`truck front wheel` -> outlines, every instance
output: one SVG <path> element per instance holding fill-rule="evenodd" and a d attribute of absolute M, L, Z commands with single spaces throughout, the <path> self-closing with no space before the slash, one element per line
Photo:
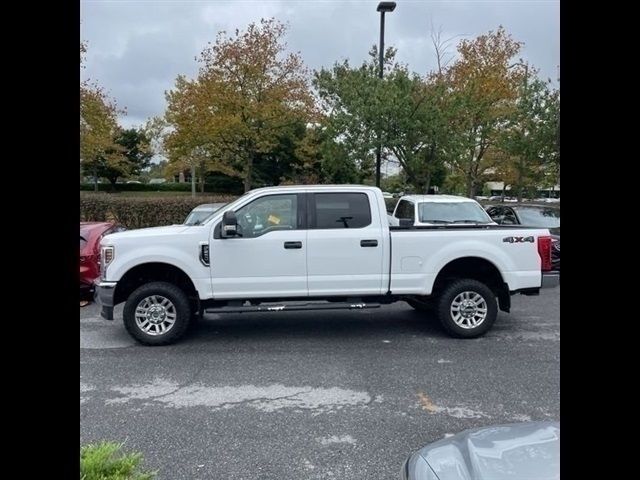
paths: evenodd
<path fill-rule="evenodd" d="M 139 342 L 146 345 L 166 345 L 177 341 L 185 332 L 189 324 L 191 313 L 189 299 L 181 289 L 170 283 L 164 282 L 152 282 L 141 286 L 131 293 L 125 304 L 123 311 L 124 324 L 129 334 Z"/>
<path fill-rule="evenodd" d="M 474 338 L 485 334 L 492 326 L 497 316 L 497 303 L 495 295 L 485 284 L 473 279 L 460 279 L 452 281 L 438 296 L 436 307 L 438 318 L 445 329 L 450 335 L 460 338 Z"/>

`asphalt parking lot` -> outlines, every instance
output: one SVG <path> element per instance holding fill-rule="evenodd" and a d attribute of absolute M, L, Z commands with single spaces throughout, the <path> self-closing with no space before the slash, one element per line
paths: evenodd
<path fill-rule="evenodd" d="M 397 479 L 403 460 L 419 447 L 465 429 L 494 424 L 536 420 L 559 420 L 560 288 L 542 291 L 539 297 L 513 296 L 512 314 L 501 314 L 489 334 L 473 341 L 448 338 L 432 318 L 401 303 L 375 310 L 347 312 L 299 312 L 213 316 L 196 325 L 179 344 L 165 347 L 145 347 L 135 344 L 123 328 L 119 308 L 114 323 L 100 320 L 95 304 L 80 309 L 80 384 L 81 444 L 105 439 L 119 441 L 145 455 L 145 465 L 158 471 L 158 479 Z"/>

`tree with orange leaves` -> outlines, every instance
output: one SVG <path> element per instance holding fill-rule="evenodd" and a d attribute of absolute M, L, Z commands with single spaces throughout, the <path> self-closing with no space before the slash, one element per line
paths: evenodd
<path fill-rule="evenodd" d="M 214 43 L 204 49 L 198 59 L 201 65 L 198 75 L 193 81 L 180 75 L 173 90 L 167 93 L 168 106 L 164 117 L 170 131 L 165 136 L 164 143 L 170 162 L 188 164 L 205 161 L 207 169 L 242 178 L 245 191 L 251 189 L 254 178 L 254 165 L 258 157 L 271 151 L 288 131 L 312 120 L 314 109 L 314 101 L 308 85 L 307 72 L 298 53 L 285 53 L 286 45 L 282 41 L 287 28 L 275 19 L 263 20 L 258 24 L 251 24 L 244 33 L 237 30 L 232 37 L 221 31 Z"/>
<path fill-rule="evenodd" d="M 500 157 L 495 151 L 502 130 L 516 111 L 520 85 L 522 84 L 525 72 L 522 62 L 513 63 L 513 58 L 521 51 L 522 43 L 515 40 L 500 26 L 495 32 L 491 31 L 472 40 L 462 40 L 457 47 L 459 58 L 446 72 L 452 99 L 450 106 L 456 112 L 453 116 L 453 134 L 448 160 L 460 176 L 464 179 L 467 196 L 473 197 L 496 166 L 496 159 Z"/>

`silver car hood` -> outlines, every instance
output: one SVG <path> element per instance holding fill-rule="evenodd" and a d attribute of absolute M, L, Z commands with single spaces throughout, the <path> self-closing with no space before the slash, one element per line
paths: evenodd
<path fill-rule="evenodd" d="M 422 477 L 419 472 L 410 472 L 409 478 L 430 478 L 429 474 L 435 473 L 438 480 L 560 480 L 560 427 L 558 422 L 529 422 L 523 423 L 502 425 L 466 431 L 426 446 L 414 454 L 427 462 L 428 467 L 421 462 L 409 462 L 417 466 L 421 464 L 431 471 Z"/>

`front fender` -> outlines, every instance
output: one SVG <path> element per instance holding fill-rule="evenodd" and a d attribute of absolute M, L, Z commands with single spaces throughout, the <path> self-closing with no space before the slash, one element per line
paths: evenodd
<path fill-rule="evenodd" d="M 212 294 L 210 268 L 200 263 L 198 259 L 198 251 L 195 247 L 192 252 L 170 246 L 164 246 L 162 247 L 155 247 L 152 254 L 147 253 L 140 249 L 136 249 L 130 250 L 121 255 L 116 251 L 116 257 L 111 265 L 109 265 L 107 272 L 107 280 L 111 282 L 117 282 L 129 271 L 133 268 L 144 264 L 153 263 L 163 263 L 171 265 L 183 271 L 192 281 L 201 299 L 210 298 Z"/>

